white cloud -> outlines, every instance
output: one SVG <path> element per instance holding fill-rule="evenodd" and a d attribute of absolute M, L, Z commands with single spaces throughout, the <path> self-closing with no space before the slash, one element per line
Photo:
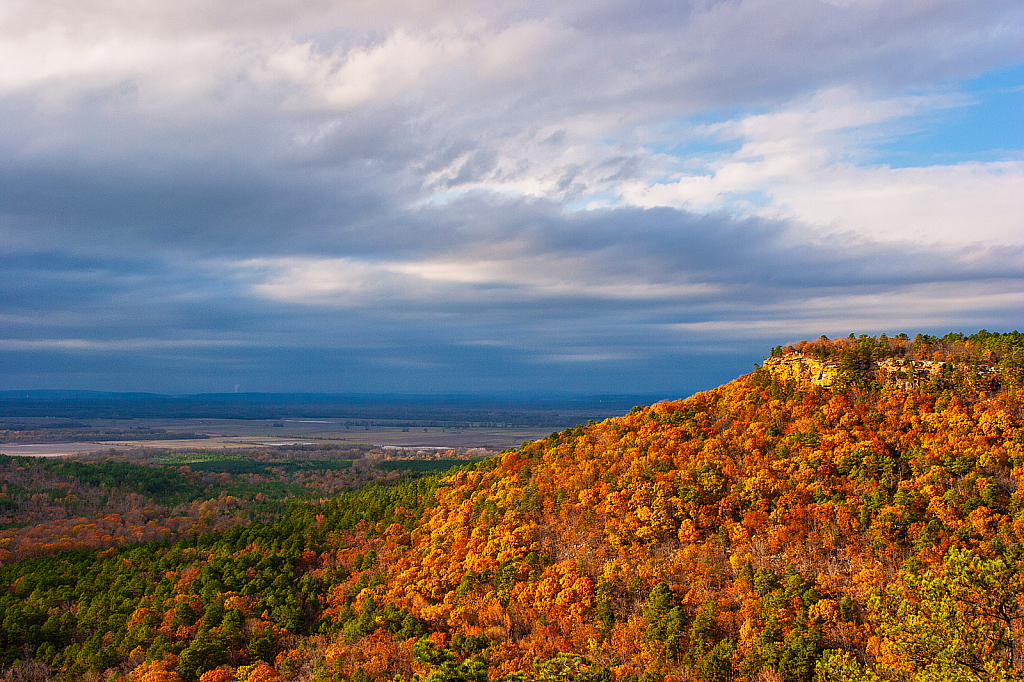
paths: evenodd
<path fill-rule="evenodd" d="M 904 119 L 943 108 L 971 104 L 958 96 L 911 96 L 876 100 L 849 89 L 831 90 L 792 103 L 778 112 L 751 115 L 722 123 L 695 127 L 693 132 L 718 140 L 740 140 L 740 149 L 703 158 L 697 172 L 678 173 L 667 182 L 651 182 L 638 179 L 622 183 L 616 189 L 624 203 L 641 206 L 670 206 L 700 211 L 728 209 L 750 214 L 797 220 L 824 231 L 850 231 L 872 239 L 959 243 L 983 242 L 1024 243 L 1024 163 L 1018 160 L 897 168 L 872 162 L 877 144 L 890 141 Z M 764 199 L 764 203 L 746 201 L 749 194 Z"/>
<path fill-rule="evenodd" d="M 299 258 L 255 259 L 234 264 L 237 277 L 252 281 L 251 290 L 257 296 L 271 300 L 330 307 L 357 307 L 374 304 L 441 302 L 463 304 L 474 300 L 491 302 L 519 302 L 532 299 L 551 299 L 584 298 L 616 301 L 681 302 L 725 293 L 726 286 L 702 282 L 687 282 L 683 272 L 675 282 L 657 282 L 631 271 L 626 275 L 602 272 L 603 263 L 600 254 L 589 257 L 568 257 L 555 254 L 514 254 L 502 260 L 375 262 L 350 259 Z"/>
<path fill-rule="evenodd" d="M 561 49 L 583 37 L 563 25 L 554 17 L 540 19 L 529 19 L 516 23 L 486 39 L 480 44 L 479 54 L 476 58 L 479 76 L 485 81 L 511 83 L 530 78 L 544 79 L 547 72 L 553 68 L 565 68 L 554 59 L 564 58 Z"/>
<path fill-rule="evenodd" d="M 129 86 L 134 94 L 139 88 L 146 92 L 178 92 L 191 98 L 200 95 L 207 95 L 218 82 L 208 65 L 228 62 L 232 59 L 222 40 L 215 36 L 200 34 L 174 39 L 164 37 L 131 35 L 114 31 L 80 35 L 59 23 L 19 35 L 0 36 L 0 93 L 42 89 L 44 100 L 68 103 L 69 96 L 89 91 L 101 91 L 114 86 Z M 180 104 L 180 100 L 164 100 L 163 105 Z M 119 92 L 107 93 L 116 97 Z"/>
<path fill-rule="evenodd" d="M 285 106 L 290 109 L 303 111 L 322 106 L 344 111 L 373 100 L 391 97 L 416 84 L 425 71 L 454 60 L 467 50 L 469 43 L 466 37 L 442 30 L 426 35 L 412 35 L 399 28 L 381 42 L 367 46 L 340 47 L 328 54 L 318 52 L 313 42 L 286 45 L 262 56 L 260 65 L 249 70 L 252 80 L 260 85 L 276 84 L 297 92 L 286 99 Z"/>
<path fill-rule="evenodd" d="M 1010 282 L 942 282 L 886 288 L 882 291 L 862 292 L 831 291 L 826 295 L 816 294 L 749 308 L 728 319 L 716 319 L 668 324 L 667 328 L 687 338 L 702 336 L 734 338 L 771 338 L 782 339 L 815 338 L 823 333 L 830 336 L 844 335 L 854 330 L 895 333 L 924 329 L 959 328 L 973 329 L 984 325 L 1014 309 L 1024 309 L 1024 297 L 1018 280 Z"/>
<path fill-rule="evenodd" d="M 872 238 L 954 243 L 989 242 L 1008 244 L 1024 244 L 1024 162 L 1005 161 L 910 168 L 835 166 L 820 169 L 820 176 L 809 181 L 776 187 L 771 192 L 782 209 L 811 224 L 853 231 Z"/>

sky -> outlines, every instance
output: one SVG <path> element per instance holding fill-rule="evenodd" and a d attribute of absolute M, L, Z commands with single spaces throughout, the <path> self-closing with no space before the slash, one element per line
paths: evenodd
<path fill-rule="evenodd" d="M 656 393 L 681 397 L 748 372 L 777 343 L 854 333 L 1011 331 L 1024 328 L 1024 15 L 1021 0 L 505 0 L 334 0 L 3 0 L 0 4 L 0 389 L 77 389 L 150 392 L 507 393 Z"/>

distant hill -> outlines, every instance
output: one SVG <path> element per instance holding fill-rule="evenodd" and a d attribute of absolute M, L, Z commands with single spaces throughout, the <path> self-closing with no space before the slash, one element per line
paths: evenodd
<path fill-rule="evenodd" d="M 275 419 L 300 417 L 366 419 L 435 423 L 439 425 L 494 423 L 539 427 L 565 427 L 590 419 L 599 419 L 623 413 L 639 402 L 657 400 L 658 396 L 638 395 L 529 396 L 525 397 L 481 396 L 298 394 L 243 393 L 176 395 L 82 391 L 34 390 L 30 391 L 0 391 L 0 419 L 48 417 L 66 419 L 194 418 L 249 419 Z"/>
<path fill-rule="evenodd" d="M 71 680 L 93 671 L 139 679 L 188 680 L 466 680 L 916 680 L 1007 680 L 1024 678 L 1024 493 L 1018 489 L 1024 465 L 1024 340 L 1019 333 L 969 335 L 827 339 L 777 349 L 753 373 L 684 400 L 634 408 L 626 415 L 566 430 L 447 475 L 389 488 L 372 488 L 313 507 L 296 507 L 270 527 L 255 525 L 178 543 L 11 564 L 0 570 L 0 609 L 8 609 L 2 635 L 8 663 L 27 654 Z M 822 372 L 804 376 L 812 359 Z"/>

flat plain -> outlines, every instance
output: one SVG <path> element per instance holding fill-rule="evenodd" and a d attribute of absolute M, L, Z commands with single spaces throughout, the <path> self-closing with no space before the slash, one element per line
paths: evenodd
<path fill-rule="evenodd" d="M 352 420 L 323 419 L 248 420 L 244 419 L 132 419 L 128 420 L 81 420 L 79 429 L 69 430 L 92 434 L 115 431 L 121 437 L 106 439 L 81 438 L 64 442 L 0 443 L 0 453 L 16 456 L 55 456 L 96 452 L 104 450 L 149 447 L 165 449 L 226 449 L 318 444 L 335 446 L 360 445 L 431 449 L 469 448 L 503 449 L 548 436 L 552 428 L 516 426 L 501 427 L 493 426 L 465 427 L 423 426 L 414 427 L 372 423 L 353 424 Z"/>

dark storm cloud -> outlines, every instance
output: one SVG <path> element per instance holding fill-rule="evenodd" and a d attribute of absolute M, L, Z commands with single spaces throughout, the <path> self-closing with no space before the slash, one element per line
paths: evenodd
<path fill-rule="evenodd" d="M 503 244 L 504 254 L 511 255 L 518 248 L 523 256 L 537 257 L 554 254 L 566 257 L 580 255 L 593 260 L 593 277 L 634 278 L 642 273 L 642 281 L 695 281 L 733 284 L 774 282 L 783 287 L 844 286 L 869 284 L 904 285 L 927 282 L 1019 277 L 1024 266 L 1024 246 L 928 246 L 911 243 L 878 243 L 850 234 L 833 234 L 815 239 L 804 226 L 786 221 L 735 218 L 723 213 L 699 215 L 668 208 L 645 209 L 629 208 L 571 212 L 545 201 L 500 201 L 484 195 L 470 197 L 439 208 L 425 208 L 412 215 L 415 227 L 408 233 L 428 236 L 421 244 L 421 255 L 478 248 L 495 243 Z M 442 234 L 450 242 L 435 250 Z"/>
<path fill-rule="evenodd" d="M 767 144 L 745 132 L 722 142 L 690 120 L 729 121 L 779 104 L 827 111 L 814 121 L 823 131 L 834 114 L 815 99 L 867 111 L 877 91 L 897 99 L 908 89 L 982 72 L 1020 59 L 1024 13 L 1018 2 L 238 3 L 158 0 L 127 9 L 103 1 L 12 4 L 0 32 L 0 387 L 232 390 L 685 390 L 728 378 L 779 340 L 846 332 L 1016 326 L 1024 260 L 1020 246 L 970 238 L 949 244 L 893 235 L 886 241 L 802 219 L 783 210 L 680 199 L 678 208 L 630 205 L 629 183 L 651 189 L 692 171 L 709 178 L 729 161 L 722 147 L 760 146 L 750 156 L 773 154 L 794 144 Z M 699 151 L 682 161 L 661 149 L 695 144 Z M 700 365 L 699 358 L 718 352 L 718 374 Z M 769 195 L 771 180 L 736 192 Z M 815 175 L 794 161 L 793 178 Z"/>
<path fill-rule="evenodd" d="M 1 350 L 23 368 L 40 365 L 39 357 L 72 356 L 74 365 L 100 370 L 128 357 L 126 366 L 187 365 L 192 358 L 207 390 L 222 390 L 236 378 L 250 389 L 299 388 L 302 381 L 313 381 L 319 390 L 413 390 L 412 378 L 433 390 L 481 389 L 515 366 L 515 389 L 555 390 L 560 384 L 550 367 L 563 377 L 597 366 L 613 374 L 634 368 L 633 391 L 648 383 L 659 390 L 688 383 L 681 370 L 660 375 L 654 368 L 668 357 L 695 356 L 700 345 L 726 343 L 756 358 L 765 335 L 808 336 L 879 323 L 877 299 L 889 297 L 897 305 L 926 301 L 939 290 L 952 299 L 971 291 L 1012 293 L 1024 277 L 1021 249 L 958 249 L 872 243 L 838 235 L 818 244 L 799 240 L 799 226 L 761 220 L 693 215 L 671 209 L 624 209 L 570 213 L 547 201 L 503 201 L 482 195 L 394 216 L 395 233 L 420 236 L 388 247 L 378 238 L 371 255 L 353 271 L 350 257 L 341 263 L 307 249 L 291 251 L 300 257 L 256 265 L 221 259 L 71 259 L 51 254 L 5 258 L 3 265 L 8 340 Z M 895 308 L 884 313 L 894 326 L 922 321 Z M 154 390 L 170 381 L 168 374 L 147 372 L 142 386 Z M 484 268 L 461 276 L 457 269 L 483 261 Z M 325 358 L 345 358 L 324 376 Z M 437 270 L 421 268 L 441 256 L 446 259 Z M 180 369 L 173 382 L 177 389 L 188 373 Z M 198 369 L 223 361 L 220 370 Z M 1001 313 L 1012 318 L 1012 301 Z M 290 380 L 280 363 L 293 368 Z M 735 359 L 722 365 L 734 371 Z"/>

